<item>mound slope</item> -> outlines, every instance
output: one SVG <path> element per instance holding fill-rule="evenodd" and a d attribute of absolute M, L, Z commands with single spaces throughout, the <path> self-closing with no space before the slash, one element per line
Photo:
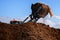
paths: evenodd
<path fill-rule="evenodd" d="M 15 24 L 11 24 L 1 23 L 0 21 L 0 40 L 60 40 L 60 29 L 58 29 L 52 28 L 47 25 L 39 23 L 34 23 L 30 22 L 23 24 L 19 25 L 21 24 L 17 24 L 13 25 Z"/>

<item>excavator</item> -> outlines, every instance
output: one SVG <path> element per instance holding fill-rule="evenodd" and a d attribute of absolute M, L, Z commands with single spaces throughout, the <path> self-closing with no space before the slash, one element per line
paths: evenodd
<path fill-rule="evenodd" d="M 18 21 L 14 19 L 15 20 L 10 21 L 10 24 L 23 24 L 27 22 L 25 21 L 30 18 L 30 20 L 26 21 L 29 22 L 35 22 L 35 24 L 38 20 L 38 19 L 42 18 L 46 18 L 45 17 L 49 12 L 51 18 L 53 15 L 52 11 L 51 11 L 49 6 L 42 3 L 34 3 L 36 4 L 32 4 L 31 9 L 32 9 L 32 13 L 23 21 Z"/>

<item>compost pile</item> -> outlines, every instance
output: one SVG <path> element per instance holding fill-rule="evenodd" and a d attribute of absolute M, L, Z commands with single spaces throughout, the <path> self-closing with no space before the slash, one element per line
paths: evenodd
<path fill-rule="evenodd" d="M 30 22 L 23 24 L 11 24 L 1 23 L 0 21 L 0 40 L 60 40 L 60 29 L 57 29 L 49 27 L 49 25 L 47 25 L 40 23 L 36 23 Z"/>

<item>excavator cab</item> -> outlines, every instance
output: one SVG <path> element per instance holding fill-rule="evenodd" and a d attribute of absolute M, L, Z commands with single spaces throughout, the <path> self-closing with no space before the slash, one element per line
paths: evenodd
<path fill-rule="evenodd" d="M 23 22 L 22 21 L 18 21 L 14 19 L 10 21 L 10 24 L 22 24 Z"/>

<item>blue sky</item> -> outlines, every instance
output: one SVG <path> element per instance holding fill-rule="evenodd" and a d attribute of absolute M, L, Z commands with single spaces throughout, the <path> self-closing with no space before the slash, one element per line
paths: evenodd
<path fill-rule="evenodd" d="M 44 3 L 50 6 L 51 9 L 54 15 L 54 18 L 48 18 L 48 20 L 52 20 L 50 21 L 54 22 L 58 21 L 59 23 L 60 17 L 60 0 L 0 0 L 0 21 L 6 22 L 11 19 L 11 18 L 17 18 L 22 20 L 26 18 L 26 17 L 30 15 L 28 14 L 31 14 L 31 4 L 34 3 L 39 2 Z M 6 21 L 6 19 L 7 19 L 7 20 Z M 9 18 L 10 18 L 10 19 L 9 19 Z"/>

